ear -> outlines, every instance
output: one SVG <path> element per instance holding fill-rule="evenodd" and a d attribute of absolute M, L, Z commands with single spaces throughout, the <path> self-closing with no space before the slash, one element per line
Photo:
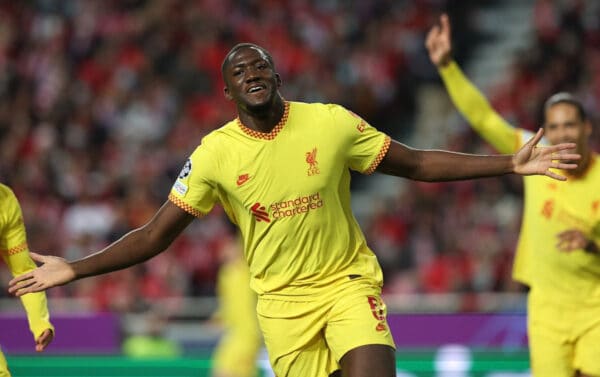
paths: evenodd
<path fill-rule="evenodd" d="M 227 100 L 231 100 L 234 98 L 231 95 L 227 86 L 224 86 L 223 90 L 224 92 L 225 97 Z"/>
<path fill-rule="evenodd" d="M 280 75 L 277 73 L 275 73 L 276 80 L 277 84 L 277 88 L 280 88 L 282 84 L 282 81 Z"/>

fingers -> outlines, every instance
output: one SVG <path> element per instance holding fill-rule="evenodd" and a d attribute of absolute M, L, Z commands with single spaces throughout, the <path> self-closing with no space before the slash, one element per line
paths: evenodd
<path fill-rule="evenodd" d="M 13 279 L 9 281 L 9 292 L 14 288 L 20 285 L 24 281 L 26 281 L 33 278 L 33 272 L 29 272 L 29 273 L 24 274 L 13 278 Z"/>
<path fill-rule="evenodd" d="M 33 252 L 29 252 L 30 257 L 35 261 L 37 262 L 44 263 L 46 262 L 47 256 Z"/>
<path fill-rule="evenodd" d="M 561 143 L 555 145 L 544 147 L 553 152 L 559 152 L 564 150 L 573 149 L 577 147 L 577 144 L 575 143 Z"/>
<path fill-rule="evenodd" d="M 567 179 L 566 177 L 559 174 L 553 172 L 549 170 L 547 170 L 544 174 L 549 177 L 560 181 L 566 181 Z"/>
<path fill-rule="evenodd" d="M 28 293 L 38 292 L 44 289 L 43 284 L 36 280 L 32 273 L 28 273 L 20 276 L 13 279 L 9 282 L 9 287 L 8 292 L 18 297 L 22 296 Z"/>
<path fill-rule="evenodd" d="M 542 137 L 544 132 L 544 130 L 543 128 L 539 128 L 535 135 L 525 144 L 527 144 L 533 147 L 534 147 L 538 144 Z"/>
<path fill-rule="evenodd" d="M 439 26 L 435 25 L 430 30 L 427 34 L 425 43 L 426 47 L 430 51 L 434 49 L 435 45 L 435 41 L 439 33 Z"/>
<path fill-rule="evenodd" d="M 578 165 L 576 164 L 560 163 L 556 163 L 552 165 L 552 169 L 553 168 L 564 170 L 571 170 L 576 169 Z"/>
<path fill-rule="evenodd" d="M 585 235 L 581 231 L 577 230 L 569 230 L 562 232 L 557 235 L 558 241 L 556 247 L 561 251 L 566 252 L 570 252 L 576 250 L 585 248 L 588 241 Z"/>
<path fill-rule="evenodd" d="M 449 37 L 451 34 L 451 27 L 448 15 L 445 12 L 440 18 L 441 29 L 441 33 Z"/>
<path fill-rule="evenodd" d="M 582 157 L 581 156 L 580 154 L 567 153 L 552 153 L 551 155 L 551 159 L 555 161 L 571 161 L 578 160 Z"/>

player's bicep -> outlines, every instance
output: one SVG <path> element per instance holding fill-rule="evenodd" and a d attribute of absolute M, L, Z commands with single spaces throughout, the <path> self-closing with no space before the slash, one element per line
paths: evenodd
<path fill-rule="evenodd" d="M 152 242 L 164 245 L 169 245 L 191 222 L 195 217 L 168 199 L 154 216 L 144 227 Z"/>
<path fill-rule="evenodd" d="M 408 177 L 412 176 L 417 169 L 418 169 L 419 163 L 418 155 L 415 150 L 401 143 L 394 140 L 391 140 L 389 147 L 385 155 L 377 167 L 376 171 L 386 174 L 395 176 Z"/>
<path fill-rule="evenodd" d="M 169 195 L 169 200 L 176 205 L 187 212 L 196 217 L 202 217 L 210 211 L 218 200 L 216 185 L 212 177 L 215 171 L 220 171 L 215 161 L 215 155 L 201 146 L 197 148 L 189 159 L 185 163 L 173 186 Z"/>
<path fill-rule="evenodd" d="M 359 116 L 339 105 L 331 105 L 330 111 L 334 121 L 337 125 L 338 135 L 345 148 L 346 158 L 347 163 L 350 169 L 366 174 L 373 173 L 387 152 L 390 142 L 390 138 L 385 134 L 376 129 Z"/>

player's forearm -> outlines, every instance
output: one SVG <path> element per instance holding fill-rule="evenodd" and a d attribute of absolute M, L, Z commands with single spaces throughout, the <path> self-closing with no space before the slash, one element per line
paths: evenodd
<path fill-rule="evenodd" d="M 54 328 L 50 322 L 49 313 L 47 307 L 47 300 L 44 292 L 38 292 L 34 293 L 30 293 L 20 297 L 22 303 L 26 311 L 30 329 L 34 336 L 34 338 L 38 338 L 46 329 L 50 329 L 54 330 Z"/>
<path fill-rule="evenodd" d="M 109 246 L 102 250 L 89 256 L 69 263 L 72 268 L 76 279 L 102 274 L 126 268 L 145 261 L 160 253 L 169 245 L 171 240 L 158 237 L 153 237 L 152 231 L 145 226 L 132 231 L 127 234 Z"/>
<path fill-rule="evenodd" d="M 408 177 L 412 179 L 431 182 L 440 181 L 448 181 L 495 176 L 507 174 L 514 172 L 513 155 L 499 155 L 487 156 L 467 154 L 453 152 L 429 150 L 431 151 L 415 151 L 415 156 L 417 163 Z"/>

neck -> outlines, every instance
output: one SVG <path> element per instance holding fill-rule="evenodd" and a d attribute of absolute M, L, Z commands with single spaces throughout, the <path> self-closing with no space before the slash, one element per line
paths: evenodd
<path fill-rule="evenodd" d="M 259 108 L 238 107 L 238 112 L 240 120 L 244 126 L 259 132 L 268 133 L 280 122 L 284 114 L 285 106 L 283 98 L 279 95 L 277 95 L 270 104 Z"/>

